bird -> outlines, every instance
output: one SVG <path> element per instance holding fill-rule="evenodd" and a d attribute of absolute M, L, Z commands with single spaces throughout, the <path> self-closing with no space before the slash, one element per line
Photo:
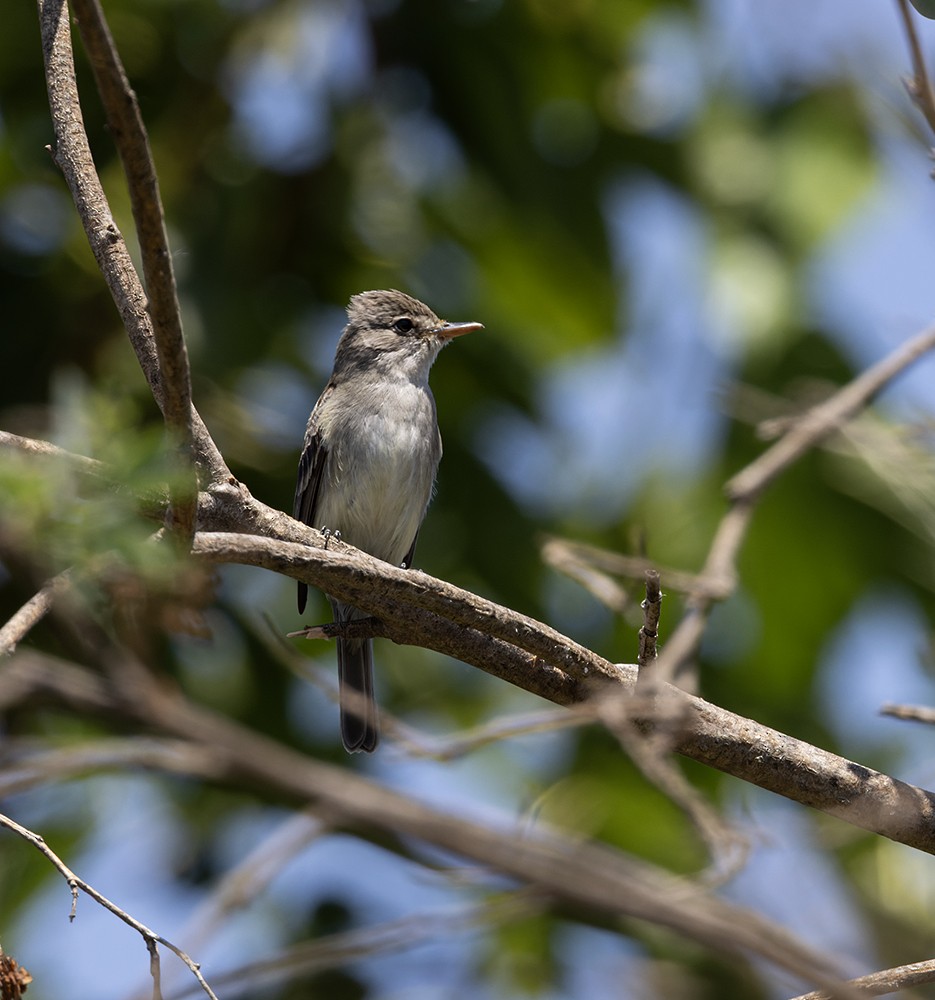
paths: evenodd
<path fill-rule="evenodd" d="M 293 517 L 308 525 L 339 536 L 344 541 L 392 565 L 411 568 L 418 534 L 432 495 L 442 451 L 435 401 L 428 382 L 430 370 L 441 349 L 457 337 L 484 328 L 480 322 L 443 322 L 426 304 L 396 289 L 366 291 L 352 296 L 347 307 L 347 322 L 337 345 L 332 373 L 308 420 L 298 470 Z M 373 752 L 379 741 L 379 723 L 373 683 L 372 640 L 337 638 L 341 735 L 347 752 Z M 329 596 L 336 623 L 368 617 L 362 611 Z M 305 611 L 308 587 L 298 583 L 298 614 Z"/>

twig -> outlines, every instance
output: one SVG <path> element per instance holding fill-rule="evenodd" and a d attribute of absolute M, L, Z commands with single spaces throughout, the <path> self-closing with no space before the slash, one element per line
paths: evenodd
<path fill-rule="evenodd" d="M 136 736 L 128 739 L 109 738 L 16 755 L 17 744 L 7 739 L 4 744 L 4 756 L 0 765 L 0 800 L 57 781 L 72 779 L 88 773 L 117 769 L 144 768 L 158 770 L 164 773 L 196 777 L 209 782 L 223 781 L 226 773 L 213 756 L 186 740 L 153 739 Z M 12 692 L 7 687 L 4 699 L 0 700 L 0 709 L 11 703 L 8 699 Z"/>
<path fill-rule="evenodd" d="M 661 611 L 662 596 L 659 572 L 654 569 L 647 569 L 645 573 L 645 584 L 646 596 L 641 604 L 644 614 L 644 621 L 639 631 L 639 643 L 638 664 L 641 669 L 657 658 L 657 650 L 658 629 Z"/>
<path fill-rule="evenodd" d="M 93 477 L 99 477 L 105 475 L 105 467 L 103 463 L 95 459 L 91 458 L 68 451 L 47 441 L 25 437 L 8 432 L 0 430 L 0 447 L 27 455 L 52 458 L 66 463 L 86 475 Z"/>
<path fill-rule="evenodd" d="M 848 981 L 849 986 L 860 991 L 863 996 L 880 996 L 890 994 L 915 986 L 919 986 L 935 982 L 935 959 L 904 965 L 872 973 Z M 828 994 L 821 990 L 797 996 L 792 1000 L 829 1000 Z"/>
<path fill-rule="evenodd" d="M 735 500 L 752 500 L 775 478 L 811 448 L 865 406 L 889 383 L 935 346 L 935 326 L 911 338 L 838 391 L 829 399 L 806 412 L 780 440 L 729 481 L 726 487 L 727 496 Z"/>
<path fill-rule="evenodd" d="M 927 706 L 909 705 L 887 703 L 880 707 L 880 714 L 908 721 L 913 721 L 928 724 L 935 724 L 935 708 Z"/>
<path fill-rule="evenodd" d="M 73 0 L 77 22 L 125 174 L 140 247 L 145 285 L 163 391 L 163 414 L 172 441 L 178 452 L 177 474 L 172 494 L 172 523 L 186 549 L 193 537 L 198 486 L 192 459 L 192 398 L 190 372 L 158 181 L 144 122 L 98 0 Z"/>
<path fill-rule="evenodd" d="M 234 867 L 223 876 L 189 922 L 183 937 L 194 947 L 203 949 L 227 916 L 236 910 L 245 908 L 261 896 L 275 876 L 301 851 L 327 831 L 327 827 L 307 809 L 291 816 L 276 827 L 270 835 L 264 838 Z"/>
<path fill-rule="evenodd" d="M 571 566 L 571 576 L 578 565 L 593 570 L 598 570 L 627 579 L 643 581 L 648 570 L 657 570 L 665 580 L 667 591 L 689 594 L 705 593 L 715 599 L 722 596 L 722 588 L 716 580 L 708 579 L 701 575 L 658 565 L 655 561 L 643 557 L 631 556 L 574 540 L 548 536 L 541 546 L 540 551 L 544 561 L 558 570 L 568 572 L 567 567 Z"/>
<path fill-rule="evenodd" d="M 14 651 L 17 645 L 29 632 L 48 613 L 57 594 L 69 584 L 70 576 L 69 571 L 64 571 L 51 579 L 17 611 L 0 629 L 0 657 L 8 655 Z"/>
<path fill-rule="evenodd" d="M 935 326 L 912 337 L 840 389 L 832 396 L 804 413 L 775 444 L 732 478 L 725 487 L 731 506 L 720 523 L 700 577 L 705 584 L 688 598 L 686 613 L 647 675 L 654 681 L 680 681 L 697 649 L 705 630 L 714 594 L 723 599 L 733 592 L 736 582 L 736 559 L 750 523 L 756 500 L 770 483 L 811 448 L 866 406 L 887 384 L 935 347 Z"/>
<path fill-rule="evenodd" d="M 907 36 L 913 69 L 913 77 L 905 83 L 910 96 L 925 118 L 931 130 L 935 133 L 935 100 L 924 57 L 915 27 L 914 17 L 906 0 L 897 0 L 902 20 Z"/>
<path fill-rule="evenodd" d="M 510 893 L 479 905 L 410 916 L 359 929 L 331 934 L 315 940 L 299 943 L 266 960 L 250 963 L 214 978 L 219 988 L 225 988 L 225 995 L 256 995 L 258 990 L 275 986 L 299 977 L 346 965 L 352 962 L 384 953 L 395 954 L 441 936 L 449 940 L 456 933 L 483 925 L 502 924 L 528 916 L 542 910 L 546 904 L 535 891 L 526 890 Z M 185 989 L 182 993 L 174 994 L 172 1000 L 183 1000 L 194 995 L 194 989 Z"/>
<path fill-rule="evenodd" d="M 575 581 L 616 614 L 624 614 L 630 607 L 632 602 L 625 589 L 607 574 L 594 566 L 585 558 L 581 558 L 576 552 L 573 544 L 560 539 L 548 539 L 540 546 L 540 553 L 545 563 Z"/>
<path fill-rule="evenodd" d="M 732 593 L 736 585 L 736 559 L 753 515 L 753 503 L 746 501 L 736 501 L 727 512 L 718 526 L 702 571 L 699 575 L 700 586 L 686 599 L 686 613 L 668 639 L 662 652 L 641 675 L 641 679 L 653 684 L 678 683 L 685 686 L 691 661 L 705 632 L 709 613 L 716 599 L 723 600 Z"/>
<path fill-rule="evenodd" d="M 175 954 L 190 970 L 206 995 L 214 1000 L 218 999 L 204 978 L 197 963 L 178 947 L 131 916 L 75 874 L 51 849 L 42 837 L 0 813 L 0 825 L 19 835 L 43 854 L 65 879 L 71 891 L 72 902 L 69 920 L 75 920 L 79 893 L 83 892 L 139 933 L 143 938 L 151 957 L 151 970 L 154 982 L 154 1000 L 162 995 L 159 990 L 159 966 L 157 944 L 161 944 Z"/>

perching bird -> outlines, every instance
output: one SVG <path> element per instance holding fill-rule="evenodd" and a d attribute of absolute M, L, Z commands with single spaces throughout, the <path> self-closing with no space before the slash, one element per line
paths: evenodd
<path fill-rule="evenodd" d="M 417 538 L 432 492 L 442 449 L 434 399 L 428 383 L 430 369 L 440 351 L 452 338 L 483 328 L 479 322 L 451 323 L 440 320 L 426 305 L 400 291 L 367 291 L 352 297 L 347 309 L 348 321 L 337 347 L 332 375 L 309 418 L 299 465 L 293 517 L 311 526 L 339 533 L 342 540 L 394 565 L 411 566 Z M 374 751 L 378 741 L 378 720 L 373 688 L 371 639 L 338 639 L 337 643 L 342 737 L 346 751 Z M 329 597 L 336 622 L 368 617 L 355 608 Z M 298 610 L 303 613 L 307 598 L 307 585 L 298 584 Z"/>

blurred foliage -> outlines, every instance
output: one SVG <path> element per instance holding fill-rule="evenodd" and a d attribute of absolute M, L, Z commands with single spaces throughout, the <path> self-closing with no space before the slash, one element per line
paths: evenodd
<path fill-rule="evenodd" d="M 731 383 L 749 384 L 770 400 L 806 401 L 853 376 L 853 360 L 809 308 L 809 259 L 848 222 L 879 177 L 880 155 L 866 92 L 828 55 L 826 71 L 807 77 L 777 70 L 771 86 L 729 69 L 736 52 L 711 34 L 712 5 L 604 0 L 111 0 L 106 12 L 148 125 L 162 186 L 200 411 L 239 478 L 264 502 L 289 510 L 305 418 L 327 376 L 347 297 L 364 288 L 403 287 L 451 319 L 481 319 L 486 328 L 445 352 L 432 372 L 446 454 L 417 557 L 421 568 L 543 619 L 616 661 L 636 658 L 635 621 L 618 621 L 542 567 L 537 546 L 543 533 L 565 534 L 688 569 L 699 569 L 723 506 L 721 483 L 762 449 L 749 412 L 727 414 Z M 48 574 L 70 565 L 94 575 L 105 556 L 157 593 L 181 579 L 131 497 L 166 487 L 161 426 L 46 145 L 52 142 L 36 18 L 27 4 L 11 5 L 0 33 L 0 291 L 5 335 L 0 342 L 0 427 L 45 438 L 108 463 L 122 488 L 85 494 L 72 473 L 57 463 L 1 457 L 0 538 L 7 539 L 0 602 L 4 621 Z M 898 762 L 894 753 L 846 745 L 815 688 L 817 670 L 840 625 L 873 587 L 889 587 L 932 622 L 932 438 L 894 427 L 884 413 L 872 443 L 807 457 L 765 495 L 741 557 L 741 589 L 715 616 L 704 649 L 700 689 L 717 704 L 881 768 Z M 628 764 L 609 735 L 589 729 L 486 753 L 451 777 L 469 810 L 476 795 L 688 873 L 705 863 L 689 822 Z M 295 626 L 292 583 L 255 571 L 224 570 L 207 621 L 213 640 L 179 636 L 158 644 L 160 667 L 201 702 L 346 766 L 394 767 L 342 756 L 333 709 L 274 655 L 262 614 L 282 633 Z M 765 988 L 754 973 L 640 928 L 600 952 L 634 984 L 603 992 L 581 973 L 590 946 L 539 914 L 486 933 L 458 995 L 755 997 Z M 380 688 L 385 707 L 439 735 L 533 706 L 531 698 L 425 651 L 379 645 Z M 179 782 L 152 783 L 175 849 L 171 877 L 187 891 L 220 876 L 237 853 L 229 840 L 259 808 L 259 799 Z M 881 964 L 925 958 L 886 928 L 895 917 L 875 872 L 884 850 L 853 830 L 836 839 L 817 821 L 812 836 L 857 910 L 861 935 Z M 24 846 L 13 863 L 0 851 L 1 934 L 41 984 L 32 899 L 48 873 Z M 272 947 L 320 930 L 311 914 L 327 903 L 358 924 L 374 886 L 327 885 L 299 911 L 283 905 L 258 936 Z M 79 44 L 78 63 L 88 134 L 118 223 L 133 245 L 124 183 Z M 57 805 L 39 793 L 10 803 L 58 833 L 65 852 L 99 844 L 99 820 L 69 794 Z M 356 965 L 262 997 L 379 995 Z M 79 737 L 64 718 L 38 710 L 8 718 L 4 732 L 24 738 Z M 748 808 L 735 782 L 689 765 L 691 780 L 729 808 Z M 68 641 L 47 621 L 30 641 L 63 653 Z M 677 620 L 681 600 L 671 594 L 663 614 L 663 639 Z M 106 625 L 113 591 L 99 593 L 94 611 Z M 444 975 L 413 962 L 414 975 L 441 986 Z M 324 650 L 310 664 L 331 676 L 333 652 Z M 699 416 L 673 417 L 697 392 Z M 665 317 L 682 307 L 677 337 Z M 930 908 L 913 916 L 932 930 Z"/>

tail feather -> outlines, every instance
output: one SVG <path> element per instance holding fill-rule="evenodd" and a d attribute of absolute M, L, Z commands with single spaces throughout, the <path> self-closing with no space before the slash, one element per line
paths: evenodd
<path fill-rule="evenodd" d="M 341 727 L 342 737 L 345 749 L 349 752 L 373 752 L 379 741 L 378 715 L 374 694 L 372 648 L 372 642 L 368 639 L 337 639 Z"/>

